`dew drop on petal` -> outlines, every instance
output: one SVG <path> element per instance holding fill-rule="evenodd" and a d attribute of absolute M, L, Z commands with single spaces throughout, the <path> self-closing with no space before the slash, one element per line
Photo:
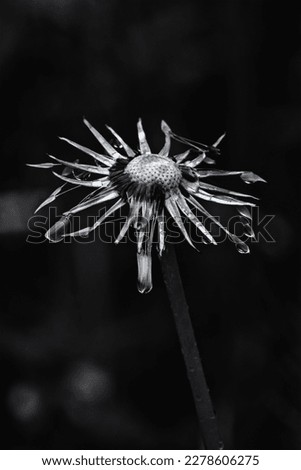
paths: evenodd
<path fill-rule="evenodd" d="M 250 224 L 250 220 L 242 216 L 239 216 L 240 221 L 243 226 L 245 227 L 249 225 Z"/>
<path fill-rule="evenodd" d="M 72 173 L 72 169 L 68 167 L 64 167 L 63 171 L 62 172 L 62 176 L 70 176 Z"/>
<path fill-rule="evenodd" d="M 152 287 L 152 271 L 151 273 L 152 265 L 152 260 L 151 256 L 146 254 L 143 252 L 141 253 L 137 253 L 138 273 L 138 277 L 137 286 L 140 293 L 147 293 L 151 291 Z"/>
<path fill-rule="evenodd" d="M 211 165 L 215 164 L 216 162 L 215 160 L 209 157 L 205 157 L 204 162 Z"/>
<path fill-rule="evenodd" d="M 244 217 L 245 217 L 251 220 L 252 218 L 252 216 L 250 210 L 245 206 L 240 206 L 242 207 L 237 207 L 237 211 Z"/>
<path fill-rule="evenodd" d="M 266 182 L 266 180 L 265 180 L 258 175 L 252 172 L 243 172 L 241 175 L 241 179 L 247 184 L 249 184 L 257 182 Z"/>
<path fill-rule="evenodd" d="M 239 253 L 244 254 L 248 254 L 250 251 L 249 247 L 246 244 L 246 243 L 239 241 L 241 242 L 236 243 L 236 247 Z"/>
<path fill-rule="evenodd" d="M 62 176 L 68 176 L 72 174 L 74 170 L 72 168 L 65 166 L 62 172 Z M 79 159 L 77 159 L 72 162 L 78 164 L 79 163 Z M 76 177 L 75 174 L 74 176 Z"/>
<path fill-rule="evenodd" d="M 252 228 L 248 223 L 246 226 L 245 224 L 244 231 L 246 236 L 251 238 L 255 238 L 255 234 Z"/>

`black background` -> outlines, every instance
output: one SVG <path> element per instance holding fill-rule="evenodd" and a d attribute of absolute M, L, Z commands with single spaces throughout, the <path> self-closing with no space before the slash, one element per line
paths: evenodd
<path fill-rule="evenodd" d="M 101 131 L 108 122 L 133 146 L 137 146 L 136 121 L 141 115 L 152 147 L 159 149 L 163 142 L 159 121 L 164 118 L 177 134 L 210 143 L 227 129 L 218 168 L 251 170 L 267 179 L 269 183 L 246 188 L 260 197 L 260 214 L 276 214 L 268 228 L 277 243 L 253 242 L 250 256 L 240 256 L 229 242 L 215 247 L 201 246 L 198 254 L 185 243 L 178 246 L 180 265 L 205 370 L 227 449 L 301 449 L 300 365 L 299 236 L 298 232 L 301 129 L 301 16 L 296 2 L 220 0 L 127 1 L 115 0 L 1 0 L 0 11 L 1 190 L 0 195 L 1 291 L 0 348 L 2 448 L 7 449 L 87 449 L 198 448 L 199 439 L 193 403 L 158 263 L 154 255 L 154 291 L 144 296 L 136 292 L 136 247 L 130 243 L 117 246 L 107 243 L 29 244 L 27 222 L 37 206 L 58 184 L 48 171 L 28 168 L 25 163 L 47 161 L 46 152 L 70 159 L 75 153 L 55 137 L 61 134 L 96 150 L 97 143 L 81 122 L 84 115 Z M 57 203 L 59 211 L 77 200 L 75 194 Z M 228 215 L 224 206 L 215 208 L 215 214 Z"/>

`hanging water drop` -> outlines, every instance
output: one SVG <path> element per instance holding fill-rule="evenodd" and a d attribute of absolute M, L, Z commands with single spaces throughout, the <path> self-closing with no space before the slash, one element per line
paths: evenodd
<path fill-rule="evenodd" d="M 249 224 L 244 227 L 245 235 L 250 238 L 255 238 L 255 234 L 251 226 Z"/>
<path fill-rule="evenodd" d="M 216 163 L 216 162 L 215 160 L 211 158 L 206 156 L 203 161 L 208 164 L 212 165 Z"/>
<path fill-rule="evenodd" d="M 239 253 L 244 254 L 248 254 L 250 251 L 249 247 L 244 242 L 240 241 L 241 242 L 236 243 L 236 249 L 237 249 Z"/>
<path fill-rule="evenodd" d="M 245 206 L 239 206 L 241 207 L 237 207 L 237 211 L 243 216 L 249 219 L 252 219 L 252 215 L 249 209 Z"/>
<path fill-rule="evenodd" d="M 257 182 L 266 182 L 265 180 L 258 175 L 252 172 L 243 172 L 241 175 L 241 179 L 247 184 L 249 184 Z"/>
<path fill-rule="evenodd" d="M 241 223 L 244 227 L 249 225 L 250 222 L 251 221 L 243 216 L 239 216 L 240 221 Z"/>

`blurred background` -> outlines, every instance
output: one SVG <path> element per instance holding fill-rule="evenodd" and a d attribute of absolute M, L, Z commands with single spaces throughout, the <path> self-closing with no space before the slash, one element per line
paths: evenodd
<path fill-rule="evenodd" d="M 82 123 L 84 115 L 101 131 L 108 122 L 135 148 L 137 118 L 141 115 L 152 148 L 160 148 L 163 142 L 159 121 L 164 118 L 177 134 L 210 144 L 227 129 L 218 168 L 253 170 L 269 182 L 246 188 L 260 197 L 260 215 L 276 214 L 268 228 L 276 243 L 253 243 L 249 257 L 238 254 L 230 242 L 216 247 L 201 246 L 199 255 L 184 243 L 177 247 L 184 283 L 201 354 L 226 449 L 301 449 L 301 356 L 300 287 L 298 227 L 301 136 L 301 17 L 298 2 L 285 4 L 264 0 L 168 0 L 164 2 L 129 0 L 1 0 L 0 8 L 1 189 L 0 194 L 1 292 L 0 349 L 2 445 L 4 449 L 196 449 L 200 441 L 193 402 L 159 266 L 154 255 L 154 290 L 144 297 L 136 291 L 136 260 L 134 243 L 115 245 L 106 243 L 28 244 L 28 221 L 37 206 L 59 185 L 49 171 L 26 168 L 26 162 L 39 163 L 47 160 L 46 153 L 73 159 L 79 155 L 56 137 L 61 134 L 97 151 L 97 143 Z M 60 213 L 78 200 L 76 193 L 56 203 Z M 225 206 L 214 208 L 216 214 L 229 215 Z"/>

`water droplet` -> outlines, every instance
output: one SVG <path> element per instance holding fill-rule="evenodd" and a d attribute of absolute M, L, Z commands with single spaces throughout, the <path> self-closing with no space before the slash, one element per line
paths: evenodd
<path fill-rule="evenodd" d="M 210 164 L 215 164 L 216 162 L 215 160 L 208 157 L 207 156 L 204 160 L 205 163 Z"/>
<path fill-rule="evenodd" d="M 244 254 L 248 254 L 250 251 L 249 247 L 246 244 L 246 243 L 239 241 L 241 242 L 236 243 L 236 247 L 239 253 Z"/>
<path fill-rule="evenodd" d="M 64 176 L 70 176 L 72 174 L 73 170 L 72 168 L 65 166 L 62 172 L 63 177 Z M 75 163 L 79 163 L 79 159 L 77 159 L 73 162 Z"/>
<path fill-rule="evenodd" d="M 254 238 L 255 236 L 254 232 L 251 226 L 249 225 L 247 225 L 244 227 L 245 235 L 251 238 Z"/>
<path fill-rule="evenodd" d="M 249 219 L 252 219 L 252 215 L 249 209 L 245 206 L 242 206 L 237 208 L 238 212 L 243 216 Z"/>
<path fill-rule="evenodd" d="M 257 182 L 266 182 L 266 180 L 265 180 L 258 175 L 252 172 L 244 172 L 241 174 L 241 178 L 245 183 L 249 184 Z"/>
<path fill-rule="evenodd" d="M 249 225 L 250 222 L 249 219 L 248 219 L 243 216 L 239 216 L 240 221 L 244 227 Z"/>

